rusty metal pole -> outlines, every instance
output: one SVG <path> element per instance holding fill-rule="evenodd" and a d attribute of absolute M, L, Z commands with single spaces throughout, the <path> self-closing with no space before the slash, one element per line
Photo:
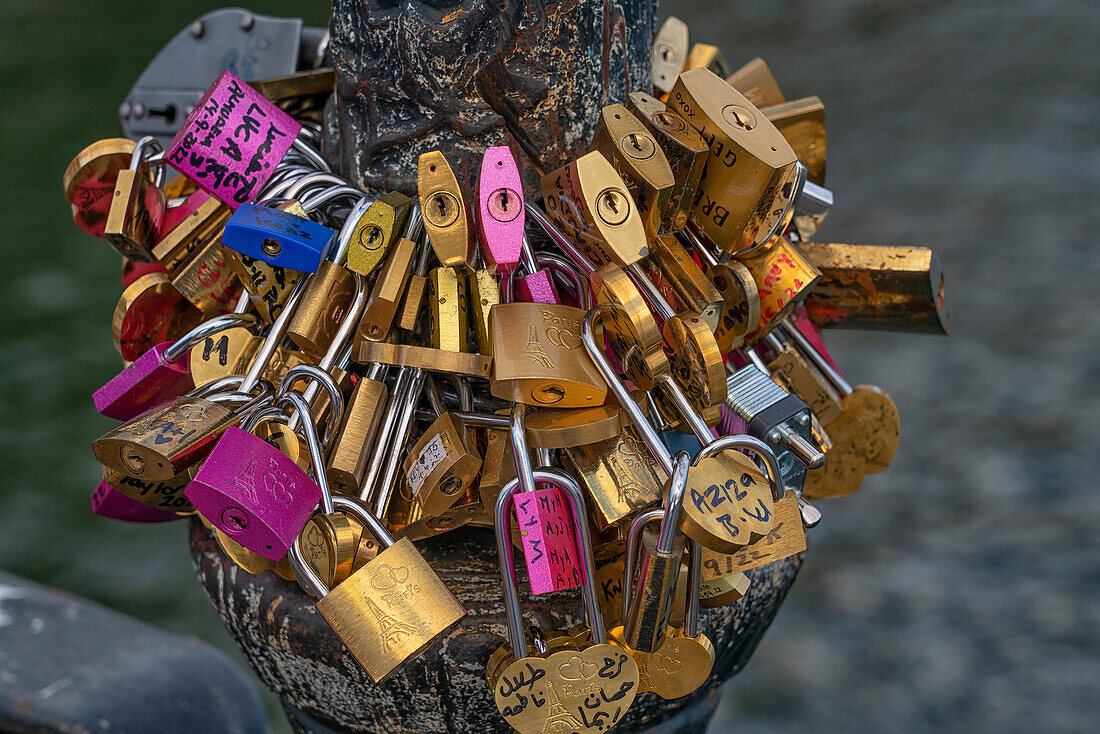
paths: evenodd
<path fill-rule="evenodd" d="M 336 169 L 365 187 L 414 193 L 417 156 L 427 150 L 442 149 L 462 182 L 469 186 L 485 146 L 509 144 L 526 172 L 525 189 L 537 194 L 537 170 L 549 170 L 585 152 L 601 106 L 623 101 L 627 92 L 650 88 L 648 51 L 656 20 L 656 0 L 494 0 L 333 0 L 331 51 L 336 71 L 336 91 L 325 112 L 325 150 Z M 299 588 L 270 572 L 253 576 L 236 567 L 220 550 L 211 533 L 196 519 L 190 527 L 195 569 L 223 621 L 259 678 L 280 697 L 297 732 L 510 732 L 498 713 L 483 674 L 488 657 L 505 638 L 501 582 L 493 535 L 487 530 L 461 529 L 416 545 L 470 613 L 457 629 L 384 685 L 373 685 Z M 801 564 L 801 555 L 751 571 L 752 584 L 746 597 L 731 606 L 705 611 L 700 627 L 714 643 L 716 656 L 712 678 L 695 694 L 672 702 L 641 694 L 618 726 L 618 731 L 703 732 L 717 704 L 721 684 L 744 666 L 777 611 Z M 581 620 L 582 605 L 565 593 L 521 599 L 527 617 L 545 629 L 564 629 Z"/>

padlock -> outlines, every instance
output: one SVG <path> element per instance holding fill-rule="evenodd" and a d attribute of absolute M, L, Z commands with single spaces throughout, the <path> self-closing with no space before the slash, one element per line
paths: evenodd
<path fill-rule="evenodd" d="M 588 492 L 593 501 L 592 518 L 600 531 L 619 523 L 660 501 L 664 481 L 654 459 L 645 448 L 632 427 L 627 426 L 616 436 L 595 443 L 566 447 L 563 456 L 563 464 L 571 470 Z"/>
<path fill-rule="evenodd" d="M 122 424 L 93 442 L 93 450 L 99 462 L 110 469 L 148 480 L 169 480 L 208 455 L 222 434 L 239 420 L 236 413 L 223 405 L 200 398 L 183 396 L 168 404 Z"/>
<path fill-rule="evenodd" d="M 160 236 L 160 231 L 168 201 L 159 186 L 163 181 L 163 162 L 154 183 L 141 168 L 146 158 L 154 153 L 163 152 L 162 146 L 153 137 L 146 137 L 139 141 L 132 154 L 128 168 L 117 172 L 115 187 L 104 227 L 104 236 L 119 253 L 138 262 L 154 262 L 153 249 Z"/>
<path fill-rule="evenodd" d="M 834 203 L 833 192 L 808 180 L 804 185 L 802 191 L 795 204 L 794 216 L 790 226 L 787 230 L 787 235 L 793 242 L 796 238 L 799 244 L 804 243 L 813 238 Z"/>
<path fill-rule="evenodd" d="M 96 486 L 91 495 L 91 506 L 94 513 L 100 516 L 125 522 L 140 523 L 158 523 L 179 520 L 182 516 L 137 501 L 116 489 L 103 480 Z"/>
<path fill-rule="evenodd" d="M 429 277 L 427 297 L 429 305 L 431 343 L 433 348 L 448 351 L 467 352 L 467 311 L 466 278 L 457 268 L 442 266 L 432 269 Z"/>
<path fill-rule="evenodd" d="M 191 258 L 193 254 L 201 249 L 211 241 L 219 237 L 232 210 L 204 191 L 199 190 L 188 196 L 186 204 L 166 211 L 161 237 L 152 250 L 153 257 L 172 274 Z"/>
<path fill-rule="evenodd" d="M 808 362 L 799 352 L 795 346 L 787 342 L 784 329 L 778 329 L 765 336 L 764 342 L 773 354 L 767 362 L 768 371 L 773 378 L 779 381 L 788 392 L 797 395 L 807 403 L 814 415 L 824 424 L 829 424 L 843 413 L 840 401 L 840 396 L 836 391 Z"/>
<path fill-rule="evenodd" d="M 826 167 L 826 135 L 824 106 L 818 97 L 812 96 L 759 108 L 768 120 L 772 122 L 791 146 L 797 157 L 807 168 L 807 181 L 823 186 Z"/>
<path fill-rule="evenodd" d="M 408 331 L 416 330 L 423 304 L 429 288 L 429 282 L 427 277 L 427 267 L 431 252 L 430 245 L 426 242 L 422 242 L 417 245 L 414 268 L 408 277 L 403 300 L 397 319 L 397 326 Z"/>
<path fill-rule="evenodd" d="M 782 477 L 772 451 L 758 439 L 746 436 L 740 437 L 727 436 L 715 441 L 710 428 L 696 415 L 682 392 L 673 387 L 668 392 L 704 447 L 693 462 L 689 478 L 689 494 L 680 516 L 681 530 L 708 548 L 735 550 L 768 531 L 772 515 L 772 499 L 782 497 Z M 666 476 L 671 476 L 673 465 L 669 451 L 641 409 L 633 400 L 595 338 L 599 322 L 605 315 L 605 306 L 590 310 L 582 323 L 582 337 L 586 348 L 610 389 L 631 418 L 634 428 Z M 721 453 L 730 448 L 749 448 L 764 462 L 768 475 L 767 483 L 748 458 L 736 452 Z M 729 478 L 733 470 L 739 475 L 739 480 Z M 700 464 L 701 459 L 712 456 L 713 460 Z M 675 386 L 674 381 L 666 380 L 666 387 Z"/>
<path fill-rule="evenodd" d="M 249 295 L 250 300 L 263 322 L 272 323 L 282 312 L 292 292 L 307 274 L 302 272 L 271 265 L 263 260 L 252 258 L 232 251 L 228 252 L 230 266 L 240 279 Z"/>
<path fill-rule="evenodd" d="M 192 347 L 189 356 L 189 365 L 191 377 L 195 387 L 200 387 L 223 377 L 242 374 L 246 371 L 263 339 L 253 334 L 251 329 L 244 327 L 233 327 L 206 338 Z"/>
<path fill-rule="evenodd" d="M 160 510 L 182 516 L 194 514 L 195 509 L 183 494 L 186 485 L 190 482 L 193 469 L 185 470 L 178 475 L 165 480 L 147 480 L 122 472 L 109 470 L 103 466 L 103 482 L 115 490 L 138 502 Z"/>
<path fill-rule="evenodd" d="M 167 341 L 175 341 L 203 321 L 201 312 L 186 300 L 171 284 L 167 276 L 161 272 L 153 272 L 142 276 L 126 287 L 119 299 L 112 316 L 112 336 L 116 348 L 125 361 L 133 361 L 157 344 Z"/>
<path fill-rule="evenodd" d="M 896 406 L 887 393 L 874 385 L 858 385 L 853 387 L 810 343 L 796 327 L 786 322 L 780 327 L 840 395 L 842 413 L 824 426 L 831 445 L 820 469 L 807 473 L 803 491 L 808 498 L 841 496 L 859 490 L 864 474 L 884 471 L 892 460 L 899 442 L 899 419 Z"/>
<path fill-rule="evenodd" d="M 911 246 L 874 246 L 802 242 L 799 248 L 806 258 L 821 274 L 821 279 L 806 300 L 806 309 L 817 328 L 866 329 L 943 334 L 950 333 L 951 313 L 942 266 L 936 253 L 930 248 Z"/>
<path fill-rule="evenodd" d="M 303 272 L 315 272 L 333 244 L 335 233 L 330 229 L 303 217 L 281 209 L 252 204 L 241 204 L 226 223 L 221 242 L 241 255 L 264 261 L 270 265 Z"/>
<path fill-rule="evenodd" d="M 473 483 L 481 466 L 482 460 L 470 435 L 460 421 L 451 413 L 442 413 L 431 425 L 409 450 L 402 467 L 409 487 L 421 505 L 425 516 L 434 517 L 451 507 Z"/>
<path fill-rule="evenodd" d="M 586 516 L 570 517 L 559 488 L 553 485 L 537 487 L 534 480 L 524 423 L 525 405 L 513 404 L 510 418 L 510 431 L 517 477 L 521 490 L 513 495 L 513 510 L 520 537 L 531 590 L 534 595 L 578 587 L 582 584 L 573 525 L 587 521 Z"/>
<path fill-rule="evenodd" d="M 793 206 L 801 188 L 797 160 L 791 147 L 770 122 L 742 95 L 709 70 L 700 68 L 682 73 L 670 96 L 669 107 L 699 131 L 710 147 L 706 167 L 694 200 L 691 217 L 709 239 L 730 254 L 746 254 L 764 246 L 793 214 Z"/>
<path fill-rule="evenodd" d="M 805 523 L 800 511 L 798 500 L 794 490 L 788 490 L 782 499 L 775 504 L 775 519 L 769 534 L 729 555 L 703 547 L 702 584 L 707 584 L 740 573 L 744 573 L 806 551 Z"/>
<path fill-rule="evenodd" d="M 687 58 L 689 33 L 687 24 L 676 16 L 669 15 L 665 20 L 655 36 L 651 50 L 651 62 L 653 82 L 656 92 L 667 94 L 671 89 L 681 71 Z"/>
<path fill-rule="evenodd" d="M 480 353 L 492 357 L 492 343 L 489 325 L 489 318 L 492 307 L 502 302 L 500 286 L 489 270 L 485 269 L 470 270 L 467 276 L 467 291 L 469 295 L 469 303 L 478 339 L 478 345 Z"/>
<path fill-rule="evenodd" d="M 286 558 L 279 561 L 273 561 L 257 554 L 241 545 L 219 529 L 213 526 L 212 530 L 216 541 L 223 552 L 240 568 L 249 573 L 256 575 L 269 571 L 273 572 L 288 581 L 295 581 L 289 562 Z"/>
<path fill-rule="evenodd" d="M 232 326 L 256 321 L 251 314 L 237 314 L 216 317 L 200 325 L 173 343 L 165 342 L 157 345 L 137 358 L 132 364 L 92 395 L 97 411 L 103 415 L 123 421 L 128 420 L 163 402 L 180 396 L 196 387 L 190 376 L 189 351 L 196 344 Z"/>
<path fill-rule="evenodd" d="M 580 338 L 580 321 L 585 311 L 568 306 L 531 303 L 503 303 L 492 307 L 490 314 L 490 330 L 493 358 L 490 392 L 498 398 L 535 406 L 574 407 L 598 406 L 604 402 L 607 388 L 582 348 Z"/>
<path fill-rule="evenodd" d="M 176 289 L 208 318 L 233 311 L 241 292 L 242 285 L 232 264 L 229 251 L 222 246 L 220 239 L 215 236 L 197 249 L 189 259 L 179 264 L 171 276 L 171 282 Z"/>
<path fill-rule="evenodd" d="M 640 215 L 647 237 L 653 238 L 671 225 L 669 200 L 676 181 L 662 148 L 643 123 L 620 103 L 603 107 L 595 128 L 589 150 L 599 152 L 611 163 L 627 186 Z"/>
<path fill-rule="evenodd" d="M 651 390 L 657 379 L 669 373 L 670 365 L 662 347 L 662 335 L 647 306 L 635 284 L 624 271 L 614 266 L 606 266 L 592 274 L 591 278 L 596 297 L 603 310 L 602 323 L 610 346 L 616 357 L 623 365 L 629 379 L 643 390 Z"/>
<path fill-rule="evenodd" d="M 664 103 L 642 92 L 634 92 L 628 95 L 627 107 L 648 129 L 664 153 L 674 177 L 674 184 L 670 193 L 664 220 L 664 231 L 677 232 L 687 224 L 690 209 L 703 172 L 709 147 L 707 143 L 695 129 L 686 123 L 682 117 L 668 109 Z"/>
<path fill-rule="evenodd" d="M 423 227 L 423 222 L 419 206 L 414 204 L 403 236 L 390 247 L 381 270 L 375 282 L 357 331 L 358 341 L 368 340 L 374 342 L 382 341 L 388 334 L 414 265 L 414 257 L 418 246 L 416 241 Z"/>
<path fill-rule="evenodd" d="M 689 227 L 678 233 L 677 237 L 682 243 L 686 241 L 707 267 L 707 277 L 724 299 L 722 314 L 714 331 L 716 342 L 721 352 L 725 353 L 742 345 L 747 335 L 757 329 L 760 321 L 760 301 L 758 288 L 752 274 L 743 263 L 731 259 L 720 263 Z"/>
<path fill-rule="evenodd" d="M 288 552 L 292 567 L 301 585 L 318 599 L 315 607 L 375 683 L 383 683 L 452 629 L 466 612 L 408 539 L 394 540 L 378 519 L 355 500 L 338 496 L 332 499 L 335 509 L 355 516 L 385 549 L 341 584 L 330 590 L 305 563 L 299 539 Z"/>
<path fill-rule="evenodd" d="M 335 435 L 329 448 L 327 475 L 334 491 L 347 496 L 356 496 L 367 469 L 367 461 L 380 427 L 388 401 L 388 389 L 379 371 L 359 379 L 347 402 L 339 430 Z"/>
<path fill-rule="evenodd" d="M 324 260 L 310 279 L 292 316 L 287 329 L 287 334 L 302 351 L 317 358 L 328 349 L 347 315 L 356 289 L 356 276 L 341 265 L 331 260 Z"/>
<path fill-rule="evenodd" d="M 689 312 L 666 319 L 662 329 L 665 342 L 671 352 L 671 375 L 689 399 L 693 408 L 702 415 L 707 425 L 716 425 L 720 417 L 718 407 L 727 397 L 726 377 L 723 356 L 712 333 L 699 315 Z"/>
<path fill-rule="evenodd" d="M 492 512 L 497 499 L 504 486 L 512 479 L 517 476 L 510 433 L 510 429 L 488 429 L 486 439 L 483 462 L 478 481 L 478 492 L 486 516 L 475 518 L 474 523 L 486 523 L 489 527 L 493 526 Z"/>
<path fill-rule="evenodd" d="M 361 525 L 352 523 L 347 515 L 338 511 L 329 514 L 319 512 L 312 515 L 301 530 L 303 555 L 305 560 L 326 586 L 339 584 L 349 577 L 352 572 L 362 533 Z"/>
<path fill-rule="evenodd" d="M 756 57 L 726 78 L 727 83 L 742 94 L 753 105 L 759 109 L 783 103 L 785 98 L 765 61 L 761 57 Z"/>
<path fill-rule="evenodd" d="M 685 61 L 682 73 L 693 69 L 702 68 L 710 71 L 723 79 L 730 75 L 731 71 L 720 50 L 715 45 L 697 42 L 691 48 Z"/>
<path fill-rule="evenodd" d="M 517 166 L 510 150 L 506 145 L 486 148 L 482 158 L 478 184 L 479 240 L 481 256 L 490 275 L 497 273 L 506 274 L 512 270 L 519 261 L 524 234 L 525 218 L 522 183 Z"/>
<path fill-rule="evenodd" d="M 597 268 L 610 262 L 625 268 L 648 254 L 644 223 L 626 185 L 610 162 L 599 152 L 594 151 L 542 177 L 542 190 L 547 216 L 572 240 L 588 262 Z"/>
<path fill-rule="evenodd" d="M 74 222 L 86 232 L 102 239 L 116 184 L 118 173 L 128 168 L 136 143 L 128 138 L 110 138 L 94 142 L 79 152 L 68 165 L 62 177 L 62 183 L 65 197 L 70 205 Z"/>
<path fill-rule="evenodd" d="M 699 317 L 713 333 L 717 331 L 722 319 L 724 303 L 723 295 L 707 277 L 674 235 L 662 235 L 651 241 L 651 252 L 649 260 L 653 267 L 649 272 L 659 272 L 667 281 L 685 308 Z"/>
<path fill-rule="evenodd" d="M 669 626 L 660 647 L 651 653 L 632 649 L 632 655 L 639 666 L 641 690 L 652 692 L 667 700 L 679 698 L 690 694 L 702 686 L 708 679 L 713 666 L 715 650 L 709 638 L 698 629 L 702 590 L 702 547 L 692 540 L 689 544 L 689 555 L 683 628 Z M 631 569 L 629 565 L 624 569 L 624 584 L 630 577 Z M 608 633 L 616 640 L 616 629 Z"/>
<path fill-rule="evenodd" d="M 520 487 L 518 476 L 506 485 L 495 505 L 496 543 L 502 571 L 508 642 L 491 657 L 486 673 L 498 709 L 509 725 L 524 734 L 558 730 L 588 733 L 604 732 L 615 725 L 632 704 L 639 687 L 637 664 L 621 647 L 608 644 L 595 588 L 596 575 L 592 554 L 591 538 L 586 524 L 580 521 L 574 525 L 575 541 L 584 567 L 582 593 L 591 640 L 577 649 L 559 649 L 544 657 L 528 656 L 515 580 L 513 547 L 508 530 L 514 498 Z M 587 516 L 581 490 L 569 476 L 555 470 L 541 469 L 533 472 L 535 482 L 552 482 L 564 491 L 574 518 Z M 598 677 L 584 671 L 603 671 Z"/>
<path fill-rule="evenodd" d="M 275 448 L 293 461 L 304 470 L 309 470 L 311 466 L 311 455 L 297 432 L 289 426 L 289 419 L 281 409 L 272 405 L 252 411 L 249 415 L 249 432 Z"/>
<path fill-rule="evenodd" d="M 430 372 L 437 372 L 489 379 L 493 370 L 494 358 L 469 352 L 455 352 L 414 345 L 399 344 L 363 340 L 358 343 L 359 349 L 355 361 L 362 363 L 377 363 L 401 367 L 420 368 Z"/>
<path fill-rule="evenodd" d="M 426 371 L 420 368 L 402 370 L 407 379 L 402 384 L 400 372 L 391 399 L 391 403 L 370 462 L 367 476 L 358 495 L 364 501 L 370 500 L 377 517 L 385 517 L 398 479 L 401 460 L 410 437 L 415 415 L 415 409 L 420 397 L 427 376 Z"/>
<path fill-rule="evenodd" d="M 366 277 L 371 275 L 384 258 L 391 246 L 405 230 L 413 205 L 412 199 L 398 192 L 389 192 L 373 202 L 364 200 L 350 213 L 340 234 L 340 239 L 347 238 L 349 245 L 347 249 L 347 268 Z"/>
<path fill-rule="evenodd" d="M 673 457 L 673 472 L 669 482 L 663 509 L 642 513 L 632 522 L 627 540 L 627 552 L 624 580 L 623 611 L 623 627 L 621 639 L 629 649 L 651 653 L 660 648 L 667 632 L 668 622 L 684 549 L 684 537 L 678 530 L 680 516 L 684 501 L 690 461 L 686 452 L 681 451 Z M 659 517 L 661 521 L 659 532 L 647 531 L 647 524 Z"/>
<path fill-rule="evenodd" d="M 794 245 L 784 238 L 778 237 L 767 249 L 739 258 L 752 275 L 758 291 L 760 304 L 760 321 L 756 328 L 746 335 L 745 344 L 754 344 L 792 312 L 795 307 L 805 299 L 820 280 L 822 274 Z"/>
<path fill-rule="evenodd" d="M 420 207 L 426 232 L 437 258 L 442 265 L 454 267 L 467 264 L 471 254 L 470 219 L 462 190 L 442 151 L 430 151 L 419 156 L 417 166 L 417 185 Z"/>
<path fill-rule="evenodd" d="M 232 425 L 219 440 L 185 492 L 186 496 L 204 517 L 243 546 L 271 560 L 282 559 L 322 497 L 323 468 L 315 464 L 316 483 L 295 462 L 271 445 L 249 432 L 252 422 L 246 422 L 241 429 Z M 303 421 L 307 442 L 312 456 L 319 446 L 311 419 Z M 300 403 L 300 411 L 309 412 L 300 396 L 294 395 Z"/>
<path fill-rule="evenodd" d="M 564 449 L 598 443 L 621 435 L 629 427 L 630 419 L 614 401 L 590 408 L 540 408 L 528 411 L 525 426 L 531 448 L 552 450 Z M 635 395 L 640 398 L 644 393 L 639 392 Z"/>
<path fill-rule="evenodd" d="M 233 209 L 256 198 L 302 130 L 301 125 L 227 69 L 221 73 L 187 117 L 168 146 L 165 158 L 172 166 Z"/>

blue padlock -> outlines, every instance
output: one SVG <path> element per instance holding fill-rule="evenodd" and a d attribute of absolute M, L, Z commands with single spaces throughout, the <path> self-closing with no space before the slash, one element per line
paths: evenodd
<path fill-rule="evenodd" d="M 252 204 L 241 204 L 233 214 L 225 226 L 222 238 L 223 245 L 251 258 L 262 260 L 270 264 L 302 272 L 315 272 L 326 255 L 335 235 L 333 230 L 310 220 L 275 208 Z"/>

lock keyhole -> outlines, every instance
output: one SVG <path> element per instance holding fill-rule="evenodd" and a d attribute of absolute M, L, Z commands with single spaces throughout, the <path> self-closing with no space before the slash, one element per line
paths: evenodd
<path fill-rule="evenodd" d="M 281 252 L 281 245 L 277 240 L 270 238 L 265 238 L 261 244 L 261 247 L 265 254 L 271 257 L 277 257 Z"/>
<path fill-rule="evenodd" d="M 488 210 L 493 219 L 501 223 L 512 221 L 519 215 L 521 207 L 521 201 L 517 193 L 507 188 L 500 188 L 493 192 L 488 198 Z"/>

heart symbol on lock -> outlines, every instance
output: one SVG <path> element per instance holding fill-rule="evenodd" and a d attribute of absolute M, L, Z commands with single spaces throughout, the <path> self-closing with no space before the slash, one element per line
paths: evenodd
<path fill-rule="evenodd" d="M 409 568 L 402 566 L 395 568 L 383 563 L 375 572 L 371 579 L 370 583 L 373 588 L 379 591 L 386 591 L 393 588 L 398 585 L 405 583 L 409 574 Z"/>

